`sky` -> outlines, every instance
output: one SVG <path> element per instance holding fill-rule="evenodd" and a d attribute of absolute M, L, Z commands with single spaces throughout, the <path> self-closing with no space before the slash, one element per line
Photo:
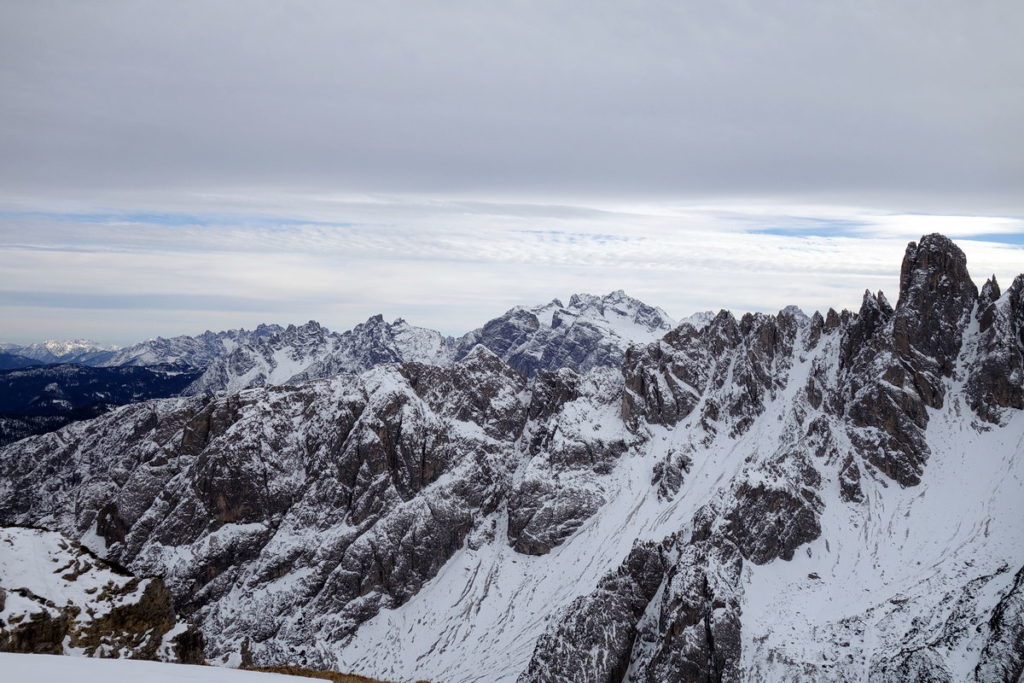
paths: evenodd
<path fill-rule="evenodd" d="M 621 289 L 680 318 L 698 310 L 773 311 L 791 303 L 812 310 L 858 306 L 865 287 L 895 295 L 905 243 L 935 230 L 957 239 L 978 282 L 994 273 L 1005 287 L 1024 267 L 1024 5 L 1010 0 L 706 1 L 374 2 L 60 2 L 0 2 L 0 341 L 82 337 L 123 344 L 150 337 L 313 319 L 340 331 L 379 313 L 457 335 L 516 305 Z"/>

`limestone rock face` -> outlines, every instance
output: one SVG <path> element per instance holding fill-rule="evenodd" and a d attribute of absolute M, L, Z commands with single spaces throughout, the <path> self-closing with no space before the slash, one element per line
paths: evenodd
<path fill-rule="evenodd" d="M 561 683 L 584 679 L 600 683 L 621 681 L 625 676 L 638 633 L 637 625 L 662 582 L 668 566 L 668 549 L 651 543 L 638 543 L 621 567 L 603 578 L 591 594 L 576 599 L 567 609 L 566 618 L 539 639 L 536 652 L 528 668 L 519 678 L 520 683 Z"/>
<path fill-rule="evenodd" d="M 966 269 L 966 257 L 956 245 L 942 235 L 930 235 L 908 245 L 901 271 L 901 290 L 895 310 L 890 308 L 882 295 L 866 294 L 859 314 L 849 327 L 844 340 L 843 367 L 846 381 L 838 400 L 849 419 L 848 437 L 864 460 L 904 487 L 918 484 L 929 450 L 923 435 L 928 423 L 927 408 L 942 408 L 944 400 L 944 379 L 952 376 L 962 345 L 963 336 L 979 294 Z"/>
<path fill-rule="evenodd" d="M 903 358 L 914 361 L 922 366 L 919 371 L 929 370 L 947 376 L 952 374 L 953 364 L 959 352 L 962 334 L 966 321 L 978 297 L 978 291 L 968 272 L 964 253 L 950 239 L 938 234 L 931 234 L 922 238 L 918 244 L 911 242 L 907 248 L 901 270 L 900 292 L 895 314 L 893 329 L 893 344 Z"/>
<path fill-rule="evenodd" d="M 979 360 L 967 370 L 967 390 L 971 407 L 982 419 L 992 423 L 1000 423 L 1007 409 L 1024 409 L 1024 322 L 1024 277 L 1018 276 L 1007 291 L 1001 294 L 997 283 L 993 277 L 986 284 L 979 299 L 975 317 L 979 332 L 975 350 Z"/>
<path fill-rule="evenodd" d="M 524 435 L 525 457 L 518 482 L 514 483 L 508 508 L 508 540 L 518 552 L 542 556 L 569 537 L 608 501 L 605 482 L 618 460 L 637 438 L 620 427 L 618 417 L 622 393 L 622 379 L 616 371 L 601 369 L 582 377 L 573 371 L 568 369 L 538 375 L 528 410 L 532 418 Z"/>
<path fill-rule="evenodd" d="M 633 652 L 633 679 L 652 683 L 665 680 L 682 681 L 726 681 L 740 679 L 740 600 L 742 593 L 739 583 L 742 559 L 734 546 L 728 543 L 720 544 L 698 542 L 683 547 L 676 563 L 666 576 L 664 589 L 659 600 L 649 608 L 648 617 L 640 626 L 637 643 Z"/>
<path fill-rule="evenodd" d="M 0 530 L 0 651 L 51 654 L 83 654 L 88 656 L 157 659 L 187 663 L 203 662 L 202 639 L 193 626 L 175 614 L 169 592 L 159 578 L 137 578 L 97 557 L 79 544 L 55 532 L 25 527 L 3 526 Z"/>
<path fill-rule="evenodd" d="M 1009 590 L 1003 595 L 993 611 L 988 623 L 989 635 L 982 651 L 979 662 L 972 673 L 976 681 L 1018 681 L 1024 673 L 1024 566 L 1016 574 Z"/>

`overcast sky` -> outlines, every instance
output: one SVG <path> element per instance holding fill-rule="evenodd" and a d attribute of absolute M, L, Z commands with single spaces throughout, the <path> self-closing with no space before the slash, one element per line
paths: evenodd
<path fill-rule="evenodd" d="M 57 2 L 0 0 L 0 340 L 88 336 L 107 342 L 313 318 L 342 330 L 378 312 L 457 334 L 516 304 L 621 288 L 680 317 L 700 309 L 775 310 L 791 302 L 810 309 L 857 305 L 864 287 L 894 292 L 905 242 L 937 229 L 961 241 L 975 277 L 996 273 L 1005 287 L 1024 265 L 1024 4 L 1016 0 L 799 1 L 293 2 Z"/>

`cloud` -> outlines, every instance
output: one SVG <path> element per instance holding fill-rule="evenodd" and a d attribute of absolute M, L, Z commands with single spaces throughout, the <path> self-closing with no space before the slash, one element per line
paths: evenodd
<path fill-rule="evenodd" d="M 992 240 L 1024 244 L 1024 219 L 1010 217 L 972 216 L 896 215 L 870 215 L 863 218 L 865 225 L 857 230 L 863 234 L 913 239 L 919 235 L 938 232 L 953 238 L 972 238 L 985 237 Z"/>
<path fill-rule="evenodd" d="M 483 5 L 465 0 L 418 3 L 307 0 L 286 4 L 260 0 L 184 3 L 107 1 L 96 3 L 7 3 L 0 12 L 0 185 L 10 202 L 24 196 L 58 202 L 105 192 L 136 192 L 264 188 L 269 191 L 314 189 L 325 192 L 545 197 L 555 203 L 612 196 L 661 199 L 771 196 L 876 206 L 901 212 L 1022 214 L 1024 143 L 1018 129 L 1024 114 L 1019 33 L 1024 6 L 1012 0 L 922 2 L 693 0 L 686 2 L 528 1 Z"/>
<path fill-rule="evenodd" d="M 680 316 L 699 309 L 773 310 L 794 302 L 808 309 L 857 305 L 864 287 L 893 291 L 905 242 L 937 230 L 961 240 L 975 274 L 996 273 L 1004 282 L 1020 271 L 1024 206 L 1024 90 L 1018 85 L 1024 62 L 1019 33 L 1024 5 L 1016 1 L 712 0 L 613 2 L 606 0 L 397 2 L 229 0 L 171 3 L 152 0 L 5 3 L 0 11 L 0 305 L 7 334 L 28 338 L 89 334 L 117 342 L 204 329 L 313 318 L 342 329 L 378 312 L 456 333 L 473 327 L 511 305 L 623 288 Z"/>
<path fill-rule="evenodd" d="M 5 238 L 0 249 L 0 311 L 26 339 L 52 335 L 60 325 L 51 311 L 62 310 L 64 336 L 91 335 L 95 318 L 110 320 L 120 311 L 152 310 L 133 326 L 121 320 L 102 339 L 122 343 L 149 336 L 199 332 L 205 328 L 314 319 L 343 330 L 379 312 L 458 335 L 515 305 L 540 303 L 579 292 L 601 293 L 621 288 L 680 317 L 704 309 L 775 311 L 792 303 L 809 310 L 857 306 L 865 287 L 896 293 L 900 260 L 907 241 L 938 227 L 962 238 L 972 272 L 980 279 L 994 273 L 1007 284 L 1024 262 L 1019 220 L 1008 218 L 921 217 L 908 229 L 897 229 L 902 218 L 849 207 L 724 204 L 683 206 L 679 204 L 553 205 L 400 196 L 306 201 L 295 196 L 263 197 L 261 202 L 241 202 L 251 213 L 233 214 L 235 199 L 198 214 L 128 208 L 121 212 L 75 211 L 62 215 L 10 211 L 0 217 L 0 230 Z"/>

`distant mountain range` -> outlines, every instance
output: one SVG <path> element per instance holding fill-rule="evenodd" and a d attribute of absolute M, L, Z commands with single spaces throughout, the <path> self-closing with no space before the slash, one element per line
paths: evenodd
<path fill-rule="evenodd" d="M 195 368 L 203 368 L 241 344 L 259 340 L 282 331 L 279 325 L 261 325 L 251 331 L 240 329 L 215 333 L 208 331 L 196 336 L 159 337 L 126 347 L 107 346 L 83 339 L 68 341 L 50 340 L 28 345 L 0 344 L 0 351 L 9 356 L 16 356 L 43 364 L 68 363 L 100 367 L 110 367 L 130 365 L 185 365 Z"/>
<path fill-rule="evenodd" d="M 617 291 L 604 296 L 573 295 L 567 307 L 557 300 L 534 308 L 517 307 L 459 338 L 445 337 L 433 330 L 413 326 L 401 319 L 388 323 L 378 315 L 344 333 L 332 333 L 314 321 L 241 343 L 212 363 L 204 373 L 185 393 L 191 395 L 305 381 L 348 373 L 358 374 L 383 363 L 414 362 L 446 366 L 466 356 L 478 344 L 487 348 L 519 372 L 531 377 L 539 371 L 566 367 L 582 372 L 598 366 L 612 367 L 620 364 L 629 344 L 650 342 L 668 332 L 676 324 L 666 313 Z"/>
<path fill-rule="evenodd" d="M 122 348 L 103 346 L 87 340 L 49 341 L 23 346 L 5 344 L 0 359 L 0 370 L 27 370 L 0 375 L 0 383 L 9 400 L 0 402 L 0 445 L 33 434 L 44 433 L 76 420 L 94 417 L 118 405 L 153 398 L 238 391 L 246 388 L 296 383 L 348 373 L 356 375 L 380 364 L 412 362 L 446 366 L 466 356 L 478 344 L 485 346 L 528 377 L 541 370 L 565 367 L 580 371 L 619 365 L 629 344 L 650 342 L 670 330 L 675 322 L 665 313 L 617 291 L 605 296 L 573 295 L 567 307 L 557 300 L 533 308 L 517 307 L 460 338 L 446 337 L 433 330 L 413 326 L 401 319 L 388 323 L 379 314 L 348 331 L 336 334 L 313 320 L 301 326 L 262 324 L 253 330 L 240 329 L 149 340 Z M 711 313 L 694 316 L 693 322 L 710 320 Z"/>
<path fill-rule="evenodd" d="M 24 346 L 6 343 L 0 345 L 0 350 L 6 355 L 19 356 L 25 359 L 45 364 L 50 363 L 76 363 L 94 365 L 100 365 L 116 353 L 118 347 L 101 345 L 89 340 L 80 339 L 66 341 L 56 340 L 49 340 Z"/>

